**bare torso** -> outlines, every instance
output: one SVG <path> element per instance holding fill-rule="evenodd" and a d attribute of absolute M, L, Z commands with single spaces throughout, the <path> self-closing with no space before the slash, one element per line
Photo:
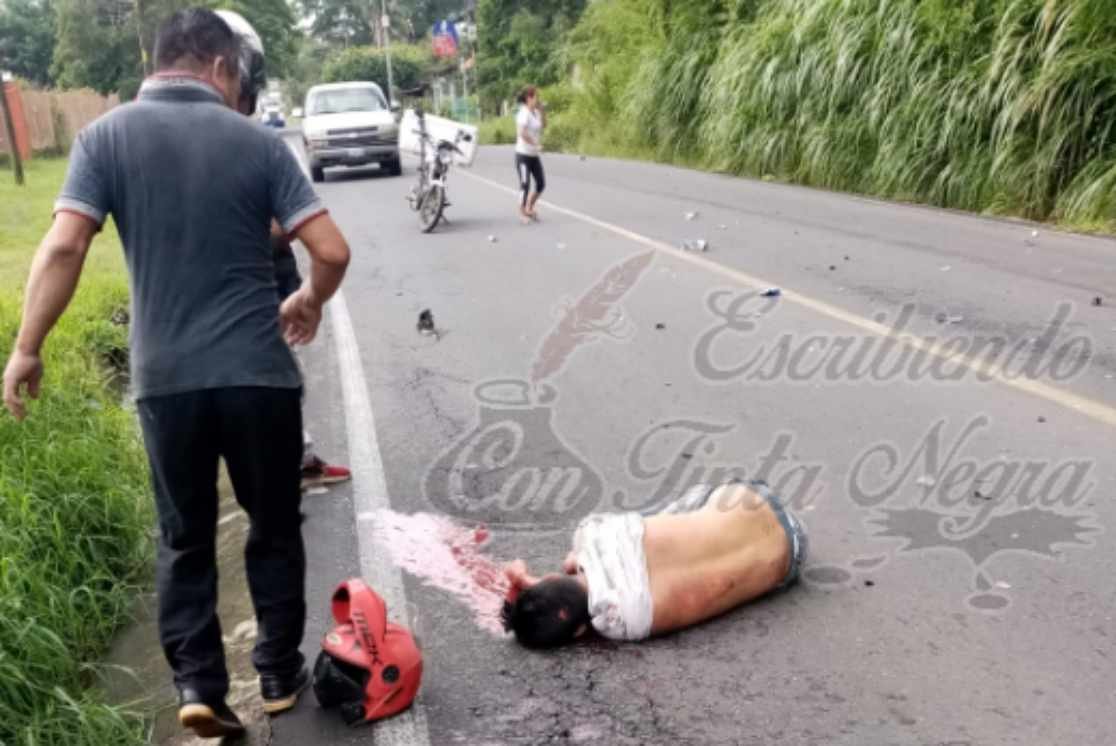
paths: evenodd
<path fill-rule="evenodd" d="M 790 545 L 786 534 L 775 513 L 765 500 L 742 483 L 719 487 L 701 510 L 688 514 L 653 516 L 645 519 L 644 545 L 653 603 L 652 635 L 677 629 L 709 619 L 768 592 L 778 586 L 786 576 L 790 562 Z"/>

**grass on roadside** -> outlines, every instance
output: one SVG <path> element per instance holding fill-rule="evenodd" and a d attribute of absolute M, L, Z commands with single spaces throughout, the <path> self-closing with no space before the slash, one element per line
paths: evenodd
<path fill-rule="evenodd" d="M 964 0 L 769 0 L 663 4 L 655 0 L 600 0 L 590 4 L 567 40 L 566 55 L 577 71 L 575 94 L 562 119 L 563 137 L 583 153 L 642 158 L 891 199 L 1056 222 L 1070 229 L 1116 232 L 1116 19 L 1109 0 Z"/>
<path fill-rule="evenodd" d="M 133 416 L 123 409 L 106 360 L 127 347 L 126 328 L 112 322 L 114 313 L 129 306 L 120 246 L 111 226 L 95 241 L 75 300 L 54 331 L 44 351 L 46 372 L 41 399 L 33 403 L 27 421 L 20 423 L 0 414 L 0 613 L 0 744 L 90 746 L 144 743 L 143 718 L 106 705 L 97 694 L 97 663 L 118 628 L 127 621 L 131 602 L 149 561 L 151 513 L 144 459 Z M 0 340 L 0 360 L 7 360 L 18 325 L 23 285 L 34 249 L 50 223 L 52 203 L 65 171 L 64 159 L 37 159 L 27 163 L 27 187 L 15 187 L 10 172 L 0 171 Z"/>

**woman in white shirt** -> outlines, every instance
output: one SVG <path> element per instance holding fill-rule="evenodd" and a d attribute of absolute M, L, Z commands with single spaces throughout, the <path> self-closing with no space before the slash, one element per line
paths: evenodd
<path fill-rule="evenodd" d="M 546 125 L 545 113 L 539 102 L 537 89 L 534 85 L 525 87 L 517 98 L 520 108 L 516 117 L 516 167 L 522 193 L 520 212 L 524 222 L 538 219 L 535 207 L 539 197 L 545 188 L 545 176 L 540 157 L 541 149 L 541 137 Z M 532 178 L 535 183 L 532 191 Z"/>

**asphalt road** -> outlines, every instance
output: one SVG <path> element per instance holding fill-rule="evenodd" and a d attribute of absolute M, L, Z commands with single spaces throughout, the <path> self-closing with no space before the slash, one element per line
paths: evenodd
<path fill-rule="evenodd" d="M 449 223 L 424 236 L 404 201 L 414 169 L 395 179 L 368 171 L 330 172 L 319 190 L 355 252 L 344 290 L 367 387 L 390 506 L 401 513 L 450 511 L 456 520 L 484 519 L 492 529 L 491 554 L 502 560 L 523 556 L 537 570 L 560 561 L 578 519 L 588 511 L 621 509 L 725 473 L 764 478 L 792 501 L 810 528 L 811 553 L 804 583 L 696 628 L 638 645 L 594 641 L 549 654 L 530 653 L 478 626 L 468 608 L 449 594 L 404 574 L 426 657 L 421 709 L 431 744 L 1110 744 L 1116 709 L 1116 550 L 1107 533 L 1115 520 L 1116 377 L 1116 242 L 1037 227 L 645 164 L 547 155 L 548 189 L 538 225 L 518 224 L 510 150 L 483 148 L 474 167 L 451 173 Z M 315 656 L 333 585 L 358 569 L 370 526 L 356 520 L 351 488 L 307 497 L 311 593 L 306 655 Z M 325 456 L 348 459 L 347 416 L 333 328 L 306 352 L 309 423 Z M 556 467 L 580 478 L 577 502 L 500 510 L 452 499 L 462 483 L 473 499 Z M 380 727 L 350 730 L 308 698 L 272 725 L 275 744 L 388 743 Z M 476 464 L 504 456 L 486 449 L 500 425 L 523 436 L 503 463 L 485 472 Z M 881 330 L 898 322 L 920 350 L 897 344 L 880 360 Z M 1017 355 L 990 377 L 971 362 L 999 346 Z M 441 338 L 419 336 L 414 322 L 423 308 L 432 309 Z M 866 350 L 859 362 L 831 363 L 841 348 Z M 671 248 L 695 238 L 708 241 L 708 252 L 680 252 Z M 754 295 L 768 285 L 782 288 L 777 300 Z M 513 407 L 508 392 L 532 403 Z"/>

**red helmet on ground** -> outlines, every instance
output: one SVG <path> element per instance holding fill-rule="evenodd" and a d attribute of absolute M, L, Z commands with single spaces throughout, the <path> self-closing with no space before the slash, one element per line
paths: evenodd
<path fill-rule="evenodd" d="M 339 585 L 332 598 L 332 613 L 338 626 L 325 635 L 314 670 L 313 685 L 319 703 L 326 709 L 337 705 L 346 724 L 365 723 L 397 714 L 410 706 L 420 686 L 422 671 L 422 656 L 412 635 L 407 628 L 387 621 L 387 610 L 383 599 L 360 579 L 351 579 Z"/>

